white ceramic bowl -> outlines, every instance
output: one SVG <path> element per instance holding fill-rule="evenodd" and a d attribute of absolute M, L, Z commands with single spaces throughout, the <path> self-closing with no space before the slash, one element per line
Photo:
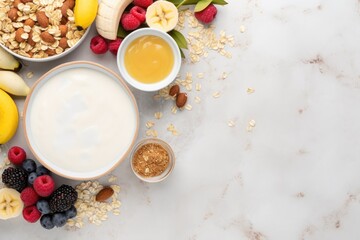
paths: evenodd
<path fill-rule="evenodd" d="M 3 49 L 11 54 L 17 58 L 31 62 L 46 62 L 58 59 L 63 57 L 67 55 L 76 49 L 84 40 L 88 34 L 90 30 L 91 27 L 88 27 L 81 38 L 79 40 L 75 45 L 70 48 L 67 49 L 63 52 L 62 53 L 47 57 L 43 58 L 30 58 L 16 53 L 11 50 L 5 46 L 1 44 L 0 45 Z"/>
<path fill-rule="evenodd" d="M 173 38 L 168 34 L 159 30 L 150 28 L 142 28 L 137 30 L 136 30 L 131 33 L 127 36 L 123 40 L 118 51 L 117 58 L 117 65 L 121 75 L 131 86 L 140 90 L 149 92 L 154 91 L 160 90 L 168 85 L 173 81 L 174 81 L 180 69 L 181 65 L 181 55 L 178 46 Z M 168 76 L 164 79 L 158 82 L 149 84 L 142 83 L 130 76 L 126 69 L 124 61 L 125 53 L 128 47 L 133 41 L 142 36 L 156 36 L 161 38 L 167 42 L 171 48 L 174 56 L 174 64 L 173 68 Z"/>
<path fill-rule="evenodd" d="M 23 122 L 26 139 L 30 149 L 38 161 L 54 173 L 69 179 L 82 180 L 97 178 L 111 171 L 127 157 L 133 147 L 138 133 L 139 123 L 139 114 L 135 98 L 123 80 L 114 72 L 96 63 L 82 61 L 66 63 L 52 69 L 37 80 L 25 101 Z"/>

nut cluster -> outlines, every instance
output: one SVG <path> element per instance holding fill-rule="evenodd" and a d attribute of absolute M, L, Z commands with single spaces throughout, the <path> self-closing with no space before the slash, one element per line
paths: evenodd
<path fill-rule="evenodd" d="M 184 107 L 187 101 L 187 94 L 182 92 L 180 92 L 180 88 L 179 85 L 175 84 L 169 90 L 169 95 L 172 97 L 176 97 L 175 102 L 176 100 L 176 105 L 179 109 L 180 108 Z"/>
<path fill-rule="evenodd" d="M 72 10 L 75 4 L 74 0 L 4 0 L 0 2 L 0 43 L 16 53 L 26 57 L 37 58 L 43 58 L 61 53 L 76 44 L 84 34 L 84 30 L 78 30 L 74 22 L 74 15 Z"/>

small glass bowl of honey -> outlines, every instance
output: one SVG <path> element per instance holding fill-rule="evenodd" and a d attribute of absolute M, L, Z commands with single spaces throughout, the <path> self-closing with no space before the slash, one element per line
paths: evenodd
<path fill-rule="evenodd" d="M 135 88 L 148 92 L 160 90 L 170 84 L 176 77 L 180 69 L 181 63 L 181 58 L 180 51 L 174 39 L 168 34 L 160 30 L 149 28 L 142 28 L 131 32 L 122 42 L 119 48 L 117 56 L 117 65 L 121 75 L 125 81 Z"/>

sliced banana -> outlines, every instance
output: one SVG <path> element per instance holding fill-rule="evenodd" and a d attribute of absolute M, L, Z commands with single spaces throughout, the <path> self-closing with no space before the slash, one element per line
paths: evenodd
<path fill-rule="evenodd" d="M 174 4 L 168 1 L 159 0 L 150 5 L 147 9 L 146 16 L 146 22 L 150 28 L 154 28 L 165 32 L 168 32 L 175 28 L 178 22 L 178 10 Z"/>
<path fill-rule="evenodd" d="M 20 193 L 13 189 L 9 188 L 2 188 L 4 189 L 0 189 L 0 219 L 6 220 L 7 219 L 14 218 L 20 215 L 22 212 L 24 206 L 22 201 L 20 197 Z"/>

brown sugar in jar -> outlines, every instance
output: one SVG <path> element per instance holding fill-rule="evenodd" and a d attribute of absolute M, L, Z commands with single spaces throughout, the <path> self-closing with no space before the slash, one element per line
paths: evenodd
<path fill-rule="evenodd" d="M 143 177 L 153 177 L 161 175 L 168 167 L 170 162 L 170 157 L 168 151 L 161 145 L 157 143 L 146 143 L 136 150 L 133 156 L 132 162 L 134 171 Z"/>

